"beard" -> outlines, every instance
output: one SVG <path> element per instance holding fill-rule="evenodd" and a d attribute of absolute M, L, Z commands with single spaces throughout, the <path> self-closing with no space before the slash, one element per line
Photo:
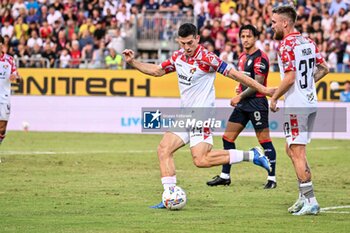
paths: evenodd
<path fill-rule="evenodd" d="M 274 35 L 274 39 L 278 40 L 282 40 L 284 36 L 283 31 L 275 31 Z"/>

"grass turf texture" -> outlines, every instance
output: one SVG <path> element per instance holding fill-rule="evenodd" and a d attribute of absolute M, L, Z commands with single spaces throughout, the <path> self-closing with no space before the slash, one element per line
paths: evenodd
<path fill-rule="evenodd" d="M 188 201 L 187 205 L 182 211 L 155 210 L 147 207 L 160 202 L 162 190 L 160 182 L 156 148 L 161 136 L 157 135 L 82 134 L 76 133 L 62 133 L 10 132 L 0 149 L 0 156 L 2 160 L 0 164 L 0 232 L 66 232 L 238 232 L 349 232 L 350 222 L 350 214 L 332 213 L 322 213 L 318 216 L 292 216 L 286 209 L 297 199 L 297 187 L 295 175 L 289 158 L 284 153 L 284 139 L 273 139 L 277 154 L 277 170 L 278 188 L 274 190 L 263 190 L 262 187 L 266 180 L 266 174 L 263 169 L 245 162 L 232 167 L 232 184 L 228 187 L 206 187 L 205 182 L 221 171 L 221 167 L 200 170 L 193 165 L 188 147 L 184 147 L 176 153 L 175 159 L 177 170 L 178 185 L 186 190 Z M 350 205 L 350 172 L 349 141 L 333 140 L 313 140 L 308 149 L 308 158 L 312 169 L 315 191 L 321 207 Z M 240 137 L 236 144 L 239 149 L 248 149 L 258 144 L 254 137 Z M 215 148 L 221 148 L 221 138 L 215 137 Z"/>

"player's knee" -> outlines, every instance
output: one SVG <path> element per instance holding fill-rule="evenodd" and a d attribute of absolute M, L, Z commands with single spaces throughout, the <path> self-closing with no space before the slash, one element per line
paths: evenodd
<path fill-rule="evenodd" d="M 158 156 L 161 159 L 167 157 L 171 154 L 171 151 L 169 146 L 163 143 L 160 143 L 158 146 L 157 150 Z"/>
<path fill-rule="evenodd" d="M 205 154 L 203 155 L 194 155 L 193 158 L 193 162 L 196 167 L 201 168 L 205 168 L 210 167 L 210 165 L 206 159 L 206 155 Z"/>

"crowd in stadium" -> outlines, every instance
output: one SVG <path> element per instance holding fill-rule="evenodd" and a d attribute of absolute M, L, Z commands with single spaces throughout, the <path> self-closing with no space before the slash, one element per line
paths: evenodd
<path fill-rule="evenodd" d="M 284 0 L 179 0 L 77 0 L 2 0 L 0 7 L 0 24 L 1 34 L 5 39 L 5 46 L 8 54 L 12 55 L 18 59 L 20 67 L 44 67 L 42 58 L 49 62 L 50 67 L 71 68 L 100 68 L 123 69 L 123 58 L 121 54 L 123 50 L 131 28 L 136 27 L 142 27 L 142 16 L 148 12 L 193 16 L 198 26 L 202 44 L 208 49 L 213 51 L 225 61 L 234 62 L 242 51 L 239 41 L 238 34 L 240 26 L 249 23 L 254 24 L 261 33 L 257 42 L 257 46 L 268 54 L 271 64 L 276 64 L 277 54 L 276 55 L 277 42 L 272 40 L 271 19 L 272 9 L 277 6 L 285 4 L 292 4 L 297 8 L 298 16 L 296 25 L 298 30 L 315 41 L 322 52 L 333 72 L 350 72 L 350 0 L 296 0 L 292 1 Z M 277 65 L 271 65 L 271 70 L 277 70 Z"/>

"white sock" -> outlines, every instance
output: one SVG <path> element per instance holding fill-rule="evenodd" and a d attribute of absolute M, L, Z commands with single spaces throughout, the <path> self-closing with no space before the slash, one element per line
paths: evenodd
<path fill-rule="evenodd" d="M 317 199 L 316 201 L 316 197 L 314 197 L 306 199 L 307 202 L 312 205 L 317 204 L 318 204 Z"/>
<path fill-rule="evenodd" d="M 227 150 L 229 151 L 229 158 L 230 156 L 229 164 L 239 163 L 243 161 L 243 151 L 234 149 Z"/>
<path fill-rule="evenodd" d="M 224 179 L 230 179 L 230 174 L 224 173 L 222 172 L 220 175 L 221 178 Z"/>
<path fill-rule="evenodd" d="M 161 180 L 164 190 L 168 189 L 170 187 L 176 186 L 176 174 L 175 176 L 163 177 L 162 176 Z"/>
<path fill-rule="evenodd" d="M 268 176 L 267 179 L 268 180 L 276 182 L 276 177 L 274 176 Z"/>
<path fill-rule="evenodd" d="M 253 151 L 249 151 L 249 161 L 252 162 L 254 158 L 254 152 Z"/>

